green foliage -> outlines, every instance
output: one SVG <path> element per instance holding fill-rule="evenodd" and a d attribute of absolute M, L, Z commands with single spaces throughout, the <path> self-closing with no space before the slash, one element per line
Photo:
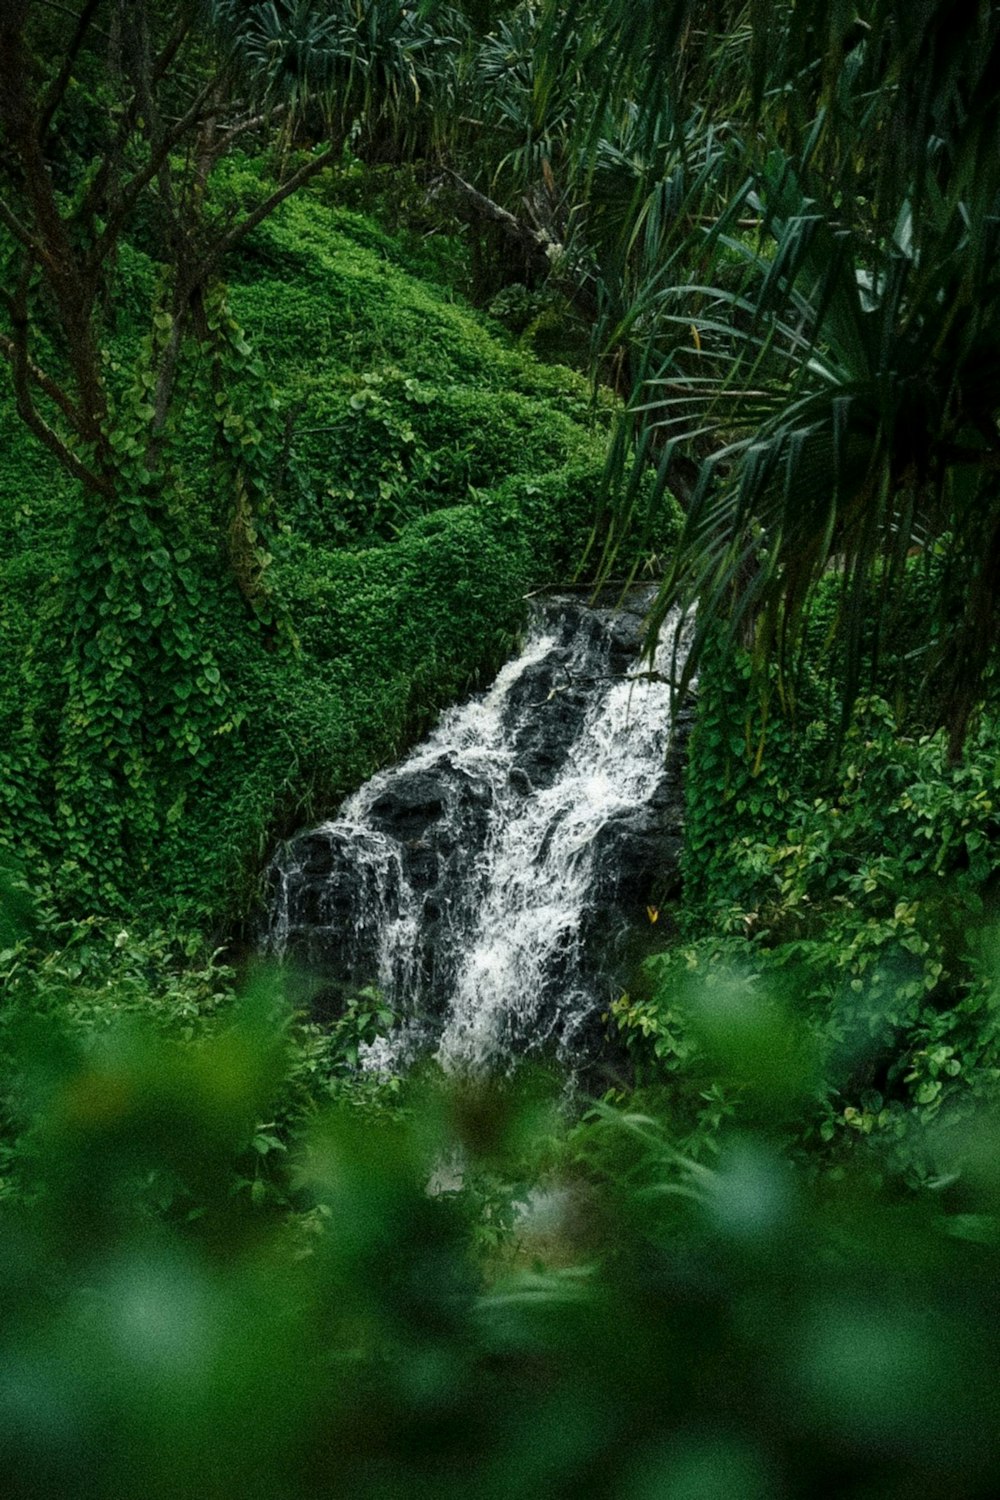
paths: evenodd
<path fill-rule="evenodd" d="M 283 104 L 304 126 L 343 142 L 350 137 L 358 149 L 375 156 L 425 146 L 433 130 L 435 94 L 447 94 L 463 29 L 460 12 L 442 4 L 414 7 L 395 0 L 376 0 L 362 8 L 341 0 L 320 5 L 301 0 L 275 0 L 266 4 L 245 4 L 230 0 L 213 0 L 207 8 L 209 23 L 229 40 L 243 69 L 269 102 Z"/>
<path fill-rule="evenodd" d="M 881 604 L 894 600 L 909 549 L 933 543 L 946 563 L 927 605 L 936 638 L 929 712 L 948 727 L 956 755 L 988 678 L 997 638 L 996 388 L 996 210 L 1000 186 L 994 137 L 999 18 L 988 8 L 926 4 L 914 16 L 896 0 L 875 0 L 862 8 L 764 3 L 730 9 L 697 27 L 687 0 L 628 8 L 612 6 L 605 27 L 622 40 L 605 93 L 584 120 L 596 191 L 587 206 L 600 216 L 601 162 L 612 160 L 620 183 L 617 242 L 598 241 L 596 276 L 606 289 L 603 327 L 632 390 L 619 462 L 658 462 L 660 479 L 685 495 L 686 522 L 656 615 L 680 602 L 697 615 L 689 672 L 722 622 L 733 645 L 754 639 L 756 668 L 793 661 L 808 602 L 833 566 L 845 581 L 836 629 L 847 650 L 840 700 L 845 723 L 860 688 L 860 643 L 872 610 L 872 565 L 883 564 Z M 566 48 L 566 73 L 592 56 L 586 19 L 549 27 Z M 635 149 L 622 151 L 607 120 L 610 100 L 635 122 Z M 677 58 L 653 61 L 654 49 L 671 32 L 681 41 Z M 875 611 L 883 640 L 892 640 L 889 611 Z M 612 536 L 628 534 L 627 511 Z"/>
<path fill-rule="evenodd" d="M 389 163 L 363 162 L 354 157 L 331 169 L 317 183 L 313 193 L 337 211 L 339 221 L 352 224 L 352 234 L 363 244 L 365 234 L 372 237 L 372 245 L 412 275 L 439 287 L 467 297 L 471 296 L 469 253 L 461 224 L 449 222 L 429 187 L 427 170 L 424 163 L 407 161 Z M 382 226 L 379 245 L 374 244 L 374 225 Z"/>
<path fill-rule="evenodd" d="M 750 661 L 718 648 L 706 661 L 700 677 L 698 714 L 686 770 L 683 935 L 679 948 L 650 960 L 631 993 L 611 1007 L 646 1080 L 666 1080 L 677 1093 L 692 1139 L 709 1139 L 721 1120 L 717 1078 L 709 1077 L 685 996 L 692 980 L 725 962 L 736 966 L 747 994 L 782 992 L 822 1058 L 807 1135 L 820 1149 L 844 1150 L 853 1135 L 880 1132 L 893 1142 L 898 1164 L 918 1179 L 935 1172 L 924 1145 L 928 1125 L 940 1116 L 955 1122 L 982 1097 L 992 1098 L 1000 1072 L 1000 1039 L 993 928 L 997 913 L 994 865 L 1000 785 L 993 714 L 984 715 L 959 766 L 950 764 L 944 734 L 902 734 L 888 703 L 874 696 L 861 700 L 838 757 L 836 723 L 809 716 L 837 698 L 825 655 L 813 654 L 800 664 L 797 720 L 779 714 L 776 694 L 747 713 Z M 897 643 L 905 659 L 906 630 Z M 817 617 L 814 640 L 824 634 Z"/>
<path fill-rule="evenodd" d="M 487 304 L 487 313 L 517 336 L 520 345 L 533 350 L 542 357 L 558 359 L 563 358 L 569 363 L 586 364 L 587 352 L 585 338 L 586 330 L 564 297 L 549 285 L 532 289 L 521 283 L 511 283 L 500 290 Z"/>
<path fill-rule="evenodd" d="M 993 1116 L 980 1115 L 950 1147 L 962 1184 L 907 1198 L 878 1187 L 871 1149 L 837 1179 L 816 1183 L 782 1156 L 766 1123 L 723 1135 L 712 1166 L 696 1164 L 649 1114 L 599 1106 L 554 1154 L 544 1201 L 519 1208 L 463 1178 L 503 1171 L 541 1129 L 537 1095 L 436 1089 L 398 1109 L 323 1108 L 289 1136 L 281 1115 L 315 1059 L 288 1046 L 288 1030 L 266 989 L 222 1017 L 213 1035 L 193 1044 L 117 1023 L 84 1037 L 37 1019 L 16 1038 L 15 1096 L 30 1118 L 18 1194 L 3 1201 L 0 1416 L 10 1493 L 18 1498 L 218 1495 L 414 1495 L 606 1494 L 624 1500 L 666 1495 L 810 1496 L 834 1484 L 872 1495 L 979 1495 L 995 1489 L 1000 1462 L 991 1415 L 998 1394 L 993 1349 L 1000 1199 Z M 724 999 L 704 1035 L 719 1074 L 753 1079 L 777 1038 L 781 1015 L 749 1029 Z M 757 1086 L 761 1107 L 793 1115 L 808 1077 L 788 1045 Z M 516 1225 L 522 1253 L 483 1283 L 474 1254 L 498 1214 Z"/>
<path fill-rule="evenodd" d="M 159 834 L 161 807 L 157 771 L 166 765 L 187 772 L 193 763 L 207 768 L 212 758 L 207 742 L 224 725 L 227 694 L 215 656 L 202 642 L 207 605 L 184 548 L 172 547 L 152 507 L 144 499 L 123 500 L 91 538 L 88 527 L 78 542 L 78 572 L 71 589 L 77 606 L 67 678 L 60 763 L 55 767 L 56 814 L 65 837 L 63 874 L 72 865 L 99 869 L 111 892 L 122 887 L 129 877 L 128 838 L 146 840 Z"/>
<path fill-rule="evenodd" d="M 2 610 L 0 848 L 17 844 L 39 893 L 75 914 L 156 908 L 199 921 L 246 915 L 267 837 L 336 798 L 513 642 L 524 588 L 568 567 L 580 526 L 540 517 L 532 479 L 595 468 L 601 451 L 586 384 L 508 347 L 442 290 L 414 281 L 397 241 L 347 209 L 330 207 L 331 181 L 299 201 L 293 195 L 345 150 L 298 147 L 315 123 L 372 153 L 408 137 L 458 42 L 406 5 L 325 8 L 307 5 L 183 6 L 174 18 L 147 4 L 82 10 L 76 31 L 62 38 L 36 13 L 13 13 L 4 28 L 4 179 L 0 255 L 8 271 L 0 352 L 14 377 L 2 403 L 85 493 L 56 480 L 44 495 L 45 466 L 32 451 L 5 466 L 1 527 L 12 543 Z M 313 613 L 298 631 L 290 561 L 314 543 L 387 550 L 342 570 L 331 559 L 326 596 L 341 591 L 332 631 Z M 526 479 L 523 528 L 512 491 L 496 510 L 479 495 L 515 475 Z M 357 629 L 342 631 L 352 566 L 373 586 L 352 604 Z M 283 128 L 272 154 L 261 156 L 262 126 Z M 502 527 L 515 531 L 510 560 L 503 554 Z M 24 606 L 41 582 L 41 604 Z"/>
<path fill-rule="evenodd" d="M 892 608 L 910 548 L 935 546 L 943 563 L 931 592 L 920 679 L 907 685 L 958 749 L 988 683 L 997 636 L 1000 539 L 997 512 L 997 208 L 1000 179 L 995 129 L 1000 22 L 991 6 L 872 0 L 860 7 L 774 0 L 698 7 L 689 1 L 565 4 L 545 0 L 510 6 L 469 43 L 447 141 L 448 159 L 479 191 L 465 206 L 500 273 L 496 311 L 527 332 L 547 298 L 566 297 L 592 324 L 592 367 L 628 399 L 612 468 L 652 467 L 684 501 L 686 522 L 666 575 L 658 617 L 680 601 L 696 619 L 691 671 L 721 621 L 735 645 L 755 637 L 755 667 L 793 663 L 809 601 L 833 566 L 845 583 L 835 628 L 846 649 L 839 687 L 844 723 L 862 684 L 861 639 L 872 627 L 871 567 L 883 565 L 874 617 L 883 646 L 893 641 Z M 626 485 L 613 494 L 599 565 L 610 572 L 635 524 Z"/>
<path fill-rule="evenodd" d="M 189 922 L 241 915 L 256 898 L 255 876 L 270 836 L 322 812 L 399 747 L 436 707 L 498 661 L 515 639 L 525 590 L 569 574 L 584 544 L 602 459 L 585 383 L 506 347 L 446 294 L 412 278 L 396 262 L 395 243 L 358 216 L 325 206 L 326 184 L 311 198 L 289 202 L 257 231 L 233 268 L 232 296 L 205 295 L 203 339 L 183 341 L 179 379 L 187 407 L 170 415 L 157 442 L 155 470 L 143 435 L 159 360 L 173 330 L 169 312 L 158 312 L 145 342 L 135 337 L 157 292 L 154 266 L 125 247 L 130 286 L 110 352 L 121 497 L 109 508 L 82 506 L 23 439 L 5 449 L 0 520 L 9 542 L 0 615 L 4 844 L 29 858 L 35 883 L 73 911 L 148 909 Z M 218 173 L 218 211 L 260 188 L 260 173 L 236 159 Z"/>
<path fill-rule="evenodd" d="M 544 402 L 507 391 L 482 390 L 472 386 L 436 388 L 388 365 L 379 370 L 334 382 L 327 378 L 302 387 L 303 414 L 289 435 L 289 484 L 298 495 L 290 521 L 296 531 L 318 541 L 339 542 L 393 535 L 409 516 L 463 499 L 470 487 L 491 488 L 512 473 L 537 474 L 560 467 L 583 448 L 579 425 Z"/>

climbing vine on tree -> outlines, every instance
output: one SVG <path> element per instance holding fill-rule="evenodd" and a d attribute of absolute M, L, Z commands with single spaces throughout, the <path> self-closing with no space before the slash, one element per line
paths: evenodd
<path fill-rule="evenodd" d="M 207 27 L 199 5 L 83 4 L 73 29 L 56 33 L 46 7 L 19 0 L 0 16 L 0 266 L 0 352 L 9 368 L 16 409 L 27 429 L 81 487 L 73 558 L 63 578 L 64 696 L 55 731 L 51 812 L 62 835 L 64 878 L 87 867 L 102 890 L 122 890 L 134 861 L 149 862 L 159 820 L 180 818 L 190 786 L 209 761 L 209 738 L 228 732 L 227 690 L 208 629 L 217 582 L 192 550 L 178 451 L 185 441 L 185 410 L 206 408 L 214 417 L 213 477 L 224 588 L 236 584 L 248 605 L 250 629 L 272 628 L 261 537 L 273 451 L 265 437 L 271 403 L 262 370 L 254 371 L 259 414 L 237 406 L 232 393 L 251 363 L 249 347 L 228 310 L 220 278 L 226 256 L 288 196 L 318 172 L 335 149 L 285 153 L 252 201 L 221 204 L 213 199 L 211 175 L 233 148 L 288 110 L 273 98 L 258 104 L 232 35 Z M 153 233 L 161 270 L 144 337 L 126 381 L 116 349 L 114 308 L 124 247 Z"/>

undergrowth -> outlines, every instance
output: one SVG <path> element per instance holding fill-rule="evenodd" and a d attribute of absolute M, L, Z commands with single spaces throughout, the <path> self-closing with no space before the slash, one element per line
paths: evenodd
<path fill-rule="evenodd" d="M 525 591 L 567 578 L 584 548 L 601 481 L 607 408 L 593 401 L 582 377 L 538 361 L 501 338 L 448 291 L 412 276 L 413 250 L 335 199 L 335 183 L 321 181 L 262 224 L 226 269 L 229 286 L 208 309 L 215 343 L 185 347 L 181 403 L 165 434 L 167 487 L 156 491 L 140 466 L 115 517 L 101 520 L 18 426 L 8 389 L 0 395 L 0 532 L 6 542 L 0 624 L 0 846 L 17 860 L 41 900 L 70 918 L 143 916 L 151 926 L 220 933 L 254 907 L 257 876 L 273 839 L 328 811 L 347 790 L 400 751 L 446 701 L 488 674 L 513 647 L 523 622 Z M 137 333 L 157 304 L 159 271 L 141 237 L 123 248 L 107 345 L 123 473 L 129 473 L 129 404 L 143 412 L 157 341 L 169 334 L 169 319 L 157 313 L 144 344 Z M 220 210 L 259 191 L 259 165 L 234 157 L 213 184 Z"/>
<path fill-rule="evenodd" d="M 706 980 L 723 971 L 737 975 L 727 993 L 734 1008 L 752 1018 L 762 995 L 783 996 L 790 1036 L 803 1025 L 815 1055 L 810 1101 L 798 1139 L 819 1159 L 838 1160 L 864 1139 L 880 1137 L 886 1156 L 913 1181 L 934 1181 L 940 1164 L 926 1144 L 930 1127 L 942 1122 L 957 1131 L 970 1113 L 995 1099 L 1000 1078 L 1000 915 L 994 853 L 1000 833 L 1000 759 L 996 756 L 996 709 L 985 708 L 958 764 L 950 763 L 946 732 L 926 733 L 893 687 L 921 626 L 922 564 L 915 564 L 895 633 L 895 657 L 876 666 L 889 697 L 873 692 L 859 702 L 845 735 L 828 709 L 837 702 L 836 663 L 828 658 L 823 620 L 835 610 L 835 579 L 820 596 L 794 711 L 750 697 L 750 660 L 724 651 L 708 655 L 700 675 L 696 726 L 690 740 L 685 786 L 684 890 L 678 943 L 653 957 L 612 1011 L 629 1044 L 641 1083 L 666 1087 L 682 1138 L 693 1147 L 711 1141 L 721 1121 L 738 1113 L 747 1079 L 732 1086 L 706 1072 L 697 1001 Z"/>

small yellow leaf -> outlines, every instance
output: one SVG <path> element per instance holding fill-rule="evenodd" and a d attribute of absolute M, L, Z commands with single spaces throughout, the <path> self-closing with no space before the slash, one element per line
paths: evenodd
<path fill-rule="evenodd" d="M 656 906 L 647 905 L 647 915 L 650 922 L 654 923 L 658 920 L 659 914 L 659 910 Z"/>

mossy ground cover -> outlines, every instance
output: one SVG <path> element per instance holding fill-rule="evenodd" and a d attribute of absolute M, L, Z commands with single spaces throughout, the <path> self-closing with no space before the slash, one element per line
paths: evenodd
<path fill-rule="evenodd" d="M 402 747 L 444 702 L 491 670 L 512 646 L 524 617 L 524 591 L 569 576 L 584 548 L 600 491 L 608 407 L 594 400 L 581 376 L 542 364 L 512 345 L 449 291 L 410 274 L 406 249 L 372 222 L 337 204 L 335 179 L 281 206 L 226 268 L 231 310 L 257 357 L 245 376 L 237 366 L 226 398 L 248 414 L 264 411 L 268 434 L 266 581 L 274 630 L 252 618 L 227 566 L 222 543 L 229 498 L 221 491 L 194 351 L 173 437 L 180 459 L 163 523 L 179 541 L 187 599 L 196 601 L 195 649 L 203 654 L 212 709 L 187 765 L 143 766 L 143 815 L 109 833 L 101 879 L 95 879 L 85 830 L 100 829 L 103 782 L 73 780 L 65 765 L 66 667 L 73 625 L 69 598 L 88 503 L 19 425 L 8 388 L 0 402 L 0 527 L 4 543 L 0 638 L 0 743 L 3 749 L 3 843 L 55 910 L 82 917 L 103 910 L 220 930 L 253 909 L 256 876 L 273 837 L 329 810 L 341 795 Z M 125 390 L 158 275 L 150 237 L 124 248 L 108 343 L 113 383 Z M 218 191 L 220 208 L 258 185 L 253 162 L 232 165 Z"/>

